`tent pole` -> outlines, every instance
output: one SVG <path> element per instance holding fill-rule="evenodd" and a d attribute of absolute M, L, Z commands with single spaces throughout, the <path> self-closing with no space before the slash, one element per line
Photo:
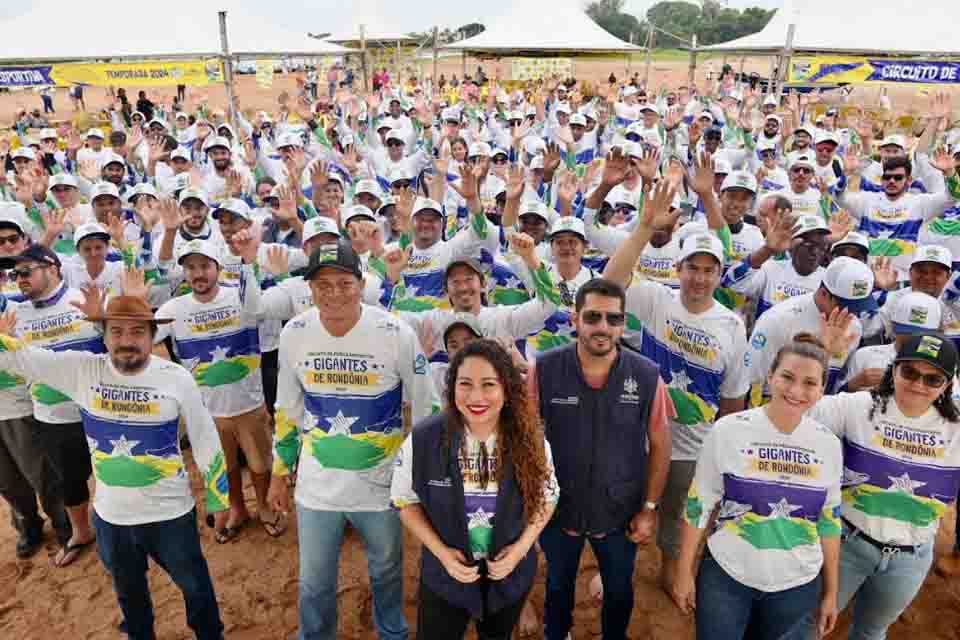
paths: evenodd
<path fill-rule="evenodd" d="M 650 73 L 652 61 L 652 52 L 654 40 L 654 26 L 651 21 L 649 24 L 649 29 L 647 41 L 647 47 L 645 69 L 644 89 L 649 92 Z"/>
<path fill-rule="evenodd" d="M 789 66 L 793 51 L 793 47 L 796 25 L 791 23 L 788 27 L 785 46 L 781 54 L 779 67 L 777 75 L 778 77 L 778 98 L 782 97 L 783 93 L 783 86 L 787 77 L 787 67 Z"/>
<path fill-rule="evenodd" d="M 462 70 L 461 75 L 463 79 L 466 77 L 467 63 L 467 55 L 466 50 L 463 50 L 462 55 Z"/>
<path fill-rule="evenodd" d="M 770 69 L 768 75 L 768 81 L 766 91 L 767 94 L 773 94 L 775 90 L 776 86 L 776 79 L 774 76 L 776 69 L 776 56 L 770 56 Z"/>
<path fill-rule="evenodd" d="M 361 66 L 363 78 L 364 88 L 365 91 L 369 91 L 368 71 L 367 64 L 366 48 L 365 25 L 361 24 L 359 27 L 360 40 L 361 46 Z"/>
<path fill-rule="evenodd" d="M 218 11 L 221 47 L 222 51 L 221 56 L 223 71 L 224 82 L 228 104 L 227 115 L 228 121 L 232 127 L 236 130 L 236 104 L 234 94 L 232 61 L 230 56 L 228 40 L 226 19 L 227 15 L 226 11 Z"/>
<path fill-rule="evenodd" d="M 696 82 L 697 52 L 697 35 L 693 33 L 691 44 L 688 84 L 691 91 Z"/>
<path fill-rule="evenodd" d="M 401 56 L 401 45 L 400 40 L 397 41 L 396 56 L 396 65 L 397 83 L 401 88 L 403 83 L 402 77 Z"/>
<path fill-rule="evenodd" d="M 436 25 L 433 30 L 433 59 L 432 82 L 432 87 L 439 87 L 438 80 L 438 28 Z"/>

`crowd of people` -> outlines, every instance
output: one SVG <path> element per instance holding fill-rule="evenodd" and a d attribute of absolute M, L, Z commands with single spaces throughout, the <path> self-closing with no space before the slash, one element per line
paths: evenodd
<path fill-rule="evenodd" d="M 0 141 L 0 487 L 18 535 L 16 557 L 28 559 L 42 546 L 45 514 L 61 547 L 53 562 L 65 570 L 95 546 L 122 609 L 121 631 L 138 640 L 154 638 L 148 558 L 164 569 L 183 593 L 189 627 L 203 640 L 222 638 L 224 626 L 196 522 L 206 520 L 220 545 L 235 542 L 254 521 L 273 537 L 285 536 L 295 514 L 299 553 L 299 638 L 332 639 L 337 635 L 337 572 L 346 527 L 360 536 L 367 557 L 376 631 L 383 640 L 409 637 L 403 610 L 403 528 L 422 544 L 416 630 L 422 639 L 461 638 L 472 620 L 481 638 L 509 638 L 520 623 L 540 625 L 528 601 L 541 555 L 548 575 L 541 632 L 550 640 L 570 638 L 581 551 L 589 543 L 597 562 L 603 638 L 625 639 L 634 604 L 633 577 L 637 547 L 654 543 L 661 551 L 660 585 L 696 623 L 697 638 L 821 639 L 833 630 L 840 612 L 854 601 L 850 638 L 880 640 L 914 599 L 933 565 L 936 531 L 960 487 L 960 424 L 955 397 L 960 319 L 960 133 L 947 95 L 932 96 L 928 115 L 905 133 L 856 102 L 856 93 L 770 96 L 724 77 L 716 86 L 664 88 L 549 80 L 511 91 L 492 78 L 395 86 L 381 74 L 374 92 L 355 91 L 333 74 L 315 100 L 282 101 L 279 113 L 220 110 L 178 94 L 173 110 L 141 93 L 134 103 L 120 89 L 103 128 L 21 128 L 15 142 Z M 205 505 L 198 509 L 186 471 L 189 458 L 203 477 Z M 960 543 L 936 565 L 945 576 L 960 575 Z M 255 515 L 243 498 L 244 468 L 255 495 Z"/>

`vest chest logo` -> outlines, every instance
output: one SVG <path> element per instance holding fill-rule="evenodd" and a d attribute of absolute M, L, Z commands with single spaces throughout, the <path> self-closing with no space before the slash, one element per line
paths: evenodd
<path fill-rule="evenodd" d="M 637 393 L 639 386 L 636 380 L 631 377 L 627 377 L 623 385 L 623 391 L 620 397 L 620 402 L 630 404 L 639 404 L 639 396 Z"/>
<path fill-rule="evenodd" d="M 566 398 L 551 398 L 550 404 L 567 405 L 575 406 L 579 405 L 579 398 L 575 396 L 571 396 Z"/>
<path fill-rule="evenodd" d="M 440 480 L 428 480 L 427 485 L 430 486 L 444 488 L 448 488 L 452 487 L 452 480 L 449 478 L 445 478 Z"/>

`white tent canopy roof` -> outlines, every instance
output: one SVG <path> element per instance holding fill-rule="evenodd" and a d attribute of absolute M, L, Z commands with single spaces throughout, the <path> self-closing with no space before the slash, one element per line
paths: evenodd
<path fill-rule="evenodd" d="M 960 52 L 956 24 L 952 17 L 955 13 L 955 5 L 944 0 L 932 0 L 906 5 L 900 0 L 844 0 L 840 2 L 828 2 L 824 0 L 784 0 L 783 4 L 762 31 L 728 42 L 702 47 L 698 50 L 752 53 L 778 53 L 785 47 L 789 24 L 795 24 L 793 50 L 799 52 L 901 55 L 946 55 Z"/>
<path fill-rule="evenodd" d="M 273 25 L 268 18 L 251 15 L 238 8 L 232 8 L 230 0 L 193 0 L 177 6 L 140 6 L 137 10 L 143 13 L 136 19 L 111 0 L 89 0 L 83 3 L 64 0 L 40 0 L 27 14 L 0 22 L 4 36 L 0 40 L 0 61 L 26 61 L 37 62 L 62 60 L 212 57 L 220 54 L 218 11 L 226 10 L 228 41 L 231 54 L 242 57 L 339 55 L 350 51 L 334 44 L 311 38 L 304 32 L 293 31 Z M 158 22 L 153 21 L 150 14 L 154 14 Z"/>
<path fill-rule="evenodd" d="M 364 38 L 368 44 L 381 44 L 396 45 L 397 42 L 406 43 L 419 42 L 419 40 L 406 34 L 380 29 L 373 29 L 365 27 Z M 360 39 L 359 24 L 353 33 L 342 32 L 323 39 L 336 44 L 353 43 L 358 43 L 362 40 Z"/>
<path fill-rule="evenodd" d="M 574 55 L 578 53 L 640 52 L 643 48 L 623 41 L 603 29 L 581 10 L 561 4 L 553 5 L 546 9 L 541 3 L 517 3 L 511 12 L 491 22 L 481 34 L 445 46 L 444 48 L 491 55 L 513 55 L 540 52 L 553 52 Z"/>

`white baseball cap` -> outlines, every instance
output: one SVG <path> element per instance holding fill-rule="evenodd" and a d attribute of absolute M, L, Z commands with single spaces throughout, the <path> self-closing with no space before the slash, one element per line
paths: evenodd
<path fill-rule="evenodd" d="M 343 207 L 341 211 L 341 218 L 343 227 L 346 228 L 349 224 L 351 222 L 358 219 L 366 219 L 375 222 L 376 218 L 373 212 L 366 206 L 358 204 Z"/>
<path fill-rule="evenodd" d="M 833 259 L 827 268 L 822 282 L 827 291 L 838 301 L 840 305 L 856 315 L 876 308 L 876 301 L 872 294 L 874 287 L 874 275 L 870 267 L 858 260 L 844 256 Z"/>
<path fill-rule="evenodd" d="M 841 246 L 847 245 L 851 245 L 860 247 L 869 253 L 870 246 L 869 243 L 869 238 L 863 233 L 855 231 L 850 231 L 841 239 L 832 245 L 831 250 L 832 251 Z"/>
<path fill-rule="evenodd" d="M 556 113 L 565 113 L 569 116 L 572 112 L 570 106 L 566 103 L 561 102 L 557 104 L 556 109 L 555 108 Z"/>
<path fill-rule="evenodd" d="M 362 179 L 357 182 L 354 192 L 354 196 L 365 193 L 374 196 L 382 200 L 382 191 L 379 185 L 375 180 L 367 179 Z"/>
<path fill-rule="evenodd" d="M 729 173 L 724 180 L 721 187 L 721 192 L 733 189 L 738 189 L 748 191 L 756 195 L 757 191 L 757 182 L 755 177 L 752 173 L 745 171 L 734 171 Z"/>
<path fill-rule="evenodd" d="M 569 126 L 579 126 L 586 127 L 586 118 L 583 114 L 579 113 L 575 113 L 570 116 L 569 122 Z"/>
<path fill-rule="evenodd" d="M 703 110 L 699 115 L 697 119 L 701 119 L 706 118 L 713 122 L 716 120 L 713 114 L 710 110 Z"/>
<path fill-rule="evenodd" d="M 723 156 L 713 158 L 713 166 L 715 174 L 726 175 L 730 175 L 733 171 L 731 163 Z"/>
<path fill-rule="evenodd" d="M 805 166 L 815 171 L 815 161 L 812 154 L 805 152 L 793 152 L 788 155 L 787 162 L 788 169 L 792 169 L 799 166 Z"/>
<path fill-rule="evenodd" d="M 445 122 L 460 122 L 460 114 L 458 110 L 449 106 L 441 111 L 441 120 Z"/>
<path fill-rule="evenodd" d="M 302 138 L 294 132 L 287 131 L 277 136 L 276 148 L 279 149 L 285 147 L 296 147 L 298 148 L 303 146 Z"/>
<path fill-rule="evenodd" d="M 534 215 L 548 222 L 546 205 L 542 201 L 536 200 L 529 200 L 522 203 L 520 207 L 518 217 L 521 217 L 527 215 Z"/>
<path fill-rule="evenodd" d="M 467 157 L 491 157 L 491 149 L 488 143 L 482 142 L 475 142 L 469 146 Z"/>
<path fill-rule="evenodd" d="M 226 137 L 220 136 L 213 136 L 204 144 L 203 151 L 209 151 L 217 147 L 222 147 L 228 150 L 231 150 L 231 143 Z"/>
<path fill-rule="evenodd" d="M 118 188 L 113 183 L 102 181 L 93 185 L 90 196 L 90 201 L 93 202 L 99 197 L 104 196 L 111 196 L 115 198 L 120 199 Z"/>
<path fill-rule="evenodd" d="M 191 155 L 189 150 L 184 147 L 178 147 L 170 154 L 170 160 L 181 159 L 189 162 L 192 161 Z"/>
<path fill-rule="evenodd" d="M 56 139 L 59 137 L 57 131 L 52 128 L 42 128 L 40 131 L 38 136 L 40 140 Z"/>
<path fill-rule="evenodd" d="M 551 240 L 561 233 L 571 233 L 578 236 L 586 242 L 585 226 L 582 220 L 573 216 L 566 216 L 560 218 L 555 221 L 550 230 L 550 238 Z"/>
<path fill-rule="evenodd" d="M 766 98 L 764 99 L 763 104 L 764 106 L 769 105 L 777 106 L 778 102 L 777 98 L 772 94 L 768 94 Z"/>
<path fill-rule="evenodd" d="M 887 146 L 897 146 L 905 150 L 906 148 L 906 142 L 904 136 L 897 134 L 889 135 L 882 140 L 878 148 L 881 148 Z"/>
<path fill-rule="evenodd" d="M 50 176 L 48 180 L 48 188 L 52 189 L 53 187 L 60 186 L 64 186 L 78 188 L 78 179 L 73 175 L 68 173 L 62 172 Z"/>
<path fill-rule="evenodd" d="M 391 129 L 387 134 L 384 141 L 388 142 L 392 140 L 395 140 L 405 144 L 405 139 L 399 130 L 391 128 Z"/>
<path fill-rule="evenodd" d="M 105 160 L 101 166 L 104 167 L 108 166 L 110 164 L 116 163 L 121 165 L 126 169 L 126 160 L 121 156 L 115 153 L 111 153 L 107 154 Z"/>
<path fill-rule="evenodd" d="M 724 250 L 722 242 L 714 234 L 710 233 L 699 232 L 688 236 L 682 242 L 676 261 L 678 264 L 690 257 L 697 254 L 707 254 L 713 256 L 722 266 L 724 263 Z"/>
<path fill-rule="evenodd" d="M 829 233 L 830 229 L 821 215 L 802 215 L 797 218 L 792 237 L 795 239 L 805 234 L 813 232 L 820 232 Z"/>
<path fill-rule="evenodd" d="M 430 198 L 418 197 L 415 202 L 412 214 L 414 216 L 422 212 L 430 211 L 442 216 L 442 207 L 438 202 Z"/>
<path fill-rule="evenodd" d="M 0 223 L 4 223 L 13 225 L 17 227 L 21 234 L 25 234 L 28 226 L 25 207 L 20 202 L 0 201 Z"/>
<path fill-rule="evenodd" d="M 214 261 L 222 267 L 222 253 L 219 246 L 210 240 L 202 239 L 192 239 L 180 247 L 177 259 L 178 264 L 182 264 L 183 260 L 190 255 L 202 255 Z"/>
<path fill-rule="evenodd" d="M 834 145 L 839 146 L 840 142 L 839 137 L 835 132 L 826 130 L 819 130 L 815 138 L 815 146 L 825 142 L 833 143 Z"/>
<path fill-rule="evenodd" d="M 407 166 L 400 166 L 395 168 L 389 173 L 388 178 L 391 185 L 396 182 L 404 180 L 407 181 L 411 181 L 415 178 L 412 172 Z"/>
<path fill-rule="evenodd" d="M 810 138 L 814 138 L 814 129 L 806 124 L 799 124 L 793 131 L 794 135 L 801 132 L 807 133 Z"/>
<path fill-rule="evenodd" d="M 316 236 L 323 234 L 329 234 L 339 236 L 341 235 L 336 223 L 333 219 L 322 216 L 318 216 L 309 219 L 304 223 L 302 244 L 305 244 Z"/>
<path fill-rule="evenodd" d="M 917 247 L 911 261 L 910 266 L 925 262 L 931 262 L 939 264 L 945 267 L 948 271 L 952 270 L 952 265 L 953 261 L 951 252 L 948 248 L 938 245 L 922 245 Z"/>
<path fill-rule="evenodd" d="M 205 190 L 196 188 L 184 188 L 180 194 L 178 204 L 182 205 L 187 199 L 195 199 L 201 201 L 205 206 L 209 206 L 209 201 L 208 196 Z"/>
<path fill-rule="evenodd" d="M 87 238 L 94 237 L 101 239 L 109 243 L 111 238 L 110 234 L 104 226 L 95 221 L 82 224 L 74 231 L 74 239 L 75 245 L 79 247 L 81 241 Z"/>
<path fill-rule="evenodd" d="M 895 335 L 904 335 L 927 334 L 936 332 L 940 329 L 942 311 L 941 304 L 937 299 L 925 293 L 917 291 L 912 291 L 896 299 L 891 316 L 891 321 Z"/>
<path fill-rule="evenodd" d="M 154 117 L 154 118 L 150 120 L 148 124 L 147 123 L 148 128 L 153 125 L 156 124 L 160 126 L 164 129 L 168 129 L 168 125 L 165 121 L 158 117 Z"/>
<path fill-rule="evenodd" d="M 623 97 L 628 97 L 637 94 L 637 89 L 631 85 L 629 85 L 622 90 Z"/>
<path fill-rule="evenodd" d="M 215 219 L 219 219 L 222 211 L 227 211 L 246 220 L 252 220 L 252 215 L 248 204 L 240 198 L 229 198 L 219 203 L 211 215 Z"/>
<path fill-rule="evenodd" d="M 627 126 L 624 132 L 624 136 L 632 135 L 636 135 L 642 137 L 644 131 L 644 127 L 642 123 L 636 120 Z"/>
<path fill-rule="evenodd" d="M 535 156 L 544 151 L 546 147 L 545 141 L 541 138 L 534 136 L 527 136 L 524 141 L 524 151 L 529 154 Z"/>
<path fill-rule="evenodd" d="M 31 160 L 36 160 L 36 155 L 33 149 L 29 146 L 24 145 L 19 147 L 11 153 L 11 158 L 16 159 L 21 158 Z"/>
<path fill-rule="evenodd" d="M 659 108 L 655 104 L 647 102 L 649 103 L 641 105 L 639 110 L 641 114 L 645 111 L 652 112 L 659 116 L 660 112 Z"/>
<path fill-rule="evenodd" d="M 103 130 L 99 128 L 89 128 L 84 137 L 87 138 L 92 138 L 90 137 L 98 138 L 102 140 L 106 138 L 105 137 Z"/>
<path fill-rule="evenodd" d="M 777 122 L 778 126 L 779 124 L 781 127 L 783 122 L 781 117 L 775 114 L 770 114 L 765 117 L 765 122 L 769 121 L 773 121 Z"/>

